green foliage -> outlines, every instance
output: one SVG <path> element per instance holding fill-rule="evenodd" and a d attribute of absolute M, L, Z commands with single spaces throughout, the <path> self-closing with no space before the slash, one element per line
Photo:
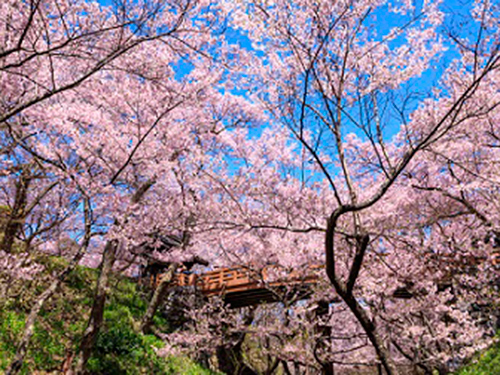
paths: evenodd
<path fill-rule="evenodd" d="M 119 303 L 124 301 L 131 302 L 139 302 L 131 294 L 127 293 L 122 294 L 123 289 L 121 289 L 119 294 L 113 296 L 110 300 L 109 306 L 105 313 L 105 324 L 98 338 L 93 356 L 89 362 L 89 369 L 91 373 L 96 374 L 140 374 L 138 373 L 159 374 L 167 373 L 165 360 L 157 357 L 153 350 L 152 346 L 161 347 L 161 342 L 154 337 L 147 340 L 134 329 L 134 313 L 140 315 L 141 311 L 138 305 L 123 305 Z M 128 287 L 126 290 L 131 291 Z"/>
<path fill-rule="evenodd" d="M 459 371 L 456 375 L 500 375 L 500 342 L 498 342 L 486 351 L 477 356 L 471 363 Z"/>
<path fill-rule="evenodd" d="M 214 373 L 200 366 L 185 358 L 171 357 L 168 362 L 167 371 L 168 374 L 172 374 L 195 375 L 210 375 Z"/>
<path fill-rule="evenodd" d="M 111 292 L 107 302 L 104 319 L 104 325 L 97 340 L 94 352 L 89 362 L 89 371 L 93 374 L 167 374 L 208 375 L 212 373 L 186 358 L 161 358 L 156 355 L 155 348 L 160 348 L 164 344 L 155 336 L 143 335 L 138 332 L 138 324 L 147 307 L 147 297 L 138 285 L 132 281 L 124 278 L 113 278 Z M 68 278 L 55 297 L 48 301 L 37 322 L 26 361 L 22 370 L 22 374 L 42 373 L 58 371 L 69 354 L 76 352 L 76 346 L 84 329 L 91 306 L 97 271 L 79 266 Z M 41 256 L 36 260 L 46 267 L 40 281 L 19 283 L 13 286 L 12 293 L 18 297 L 0 302 L 0 349 L 0 373 L 6 369 L 14 355 L 19 338 L 22 334 L 26 315 L 36 296 L 47 287 L 51 275 L 65 267 L 67 262 L 59 258 Z M 167 329 L 169 324 L 163 317 L 157 316 L 154 321 L 158 328 Z"/>
<path fill-rule="evenodd" d="M 24 314 L 17 314 L 11 311 L 0 311 L 0 369 L 4 369 L 8 366 L 9 357 L 4 354 L 7 353 L 13 353 L 15 349 L 16 338 L 20 336 L 24 327 Z"/>

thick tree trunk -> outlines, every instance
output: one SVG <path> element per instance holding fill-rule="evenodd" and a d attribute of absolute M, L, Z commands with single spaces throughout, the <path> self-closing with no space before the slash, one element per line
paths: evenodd
<path fill-rule="evenodd" d="M 12 375 L 16 374 L 20 371 L 25 358 L 30 341 L 33 334 L 36 321 L 40 312 L 47 300 L 52 297 L 60 285 L 65 279 L 74 269 L 78 264 L 85 252 L 87 246 L 86 242 L 78 251 L 65 269 L 59 273 L 49 286 L 38 298 L 31 309 L 25 324 L 23 335 L 19 344 L 18 345 L 14 358 L 6 371 L 6 375 Z"/>
<path fill-rule="evenodd" d="M 178 267 L 178 263 L 173 263 L 169 265 L 167 272 L 161 277 L 160 282 L 156 288 L 148 306 L 147 310 L 142 319 L 140 328 L 143 333 L 147 334 L 151 333 L 151 328 L 153 321 L 154 316 L 158 308 L 163 301 L 169 286 L 173 278 L 175 272 Z"/>
<path fill-rule="evenodd" d="M 116 240 L 111 240 L 105 246 L 95 293 L 94 301 L 88 323 L 81 340 L 74 374 L 79 375 L 85 374 L 86 370 L 86 366 L 103 322 L 104 309 L 109 287 L 109 280 L 113 266 L 115 262 L 118 243 Z"/>
<path fill-rule="evenodd" d="M 4 233 L 0 249 L 8 253 L 11 253 L 15 238 L 21 229 L 24 218 L 24 212 L 27 202 L 27 193 L 30 181 L 31 181 L 30 177 L 23 171 L 19 178 L 18 182 L 16 184 L 16 189 L 14 203 L 12 210 L 5 224 Z"/>

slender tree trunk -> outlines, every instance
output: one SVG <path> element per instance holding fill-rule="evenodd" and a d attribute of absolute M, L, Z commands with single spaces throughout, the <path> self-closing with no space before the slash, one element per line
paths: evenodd
<path fill-rule="evenodd" d="M 344 288 L 342 288 L 338 284 L 336 287 L 337 292 L 342 298 L 363 328 L 375 350 L 383 366 L 386 371 L 387 375 L 398 375 L 399 373 L 398 369 L 393 361 L 389 351 L 386 347 L 384 342 L 378 333 L 376 325 L 370 318 L 365 311 L 352 294 L 347 294 Z"/>
<path fill-rule="evenodd" d="M 163 301 L 169 286 L 173 278 L 175 272 L 179 265 L 177 263 L 173 263 L 169 265 L 167 272 L 161 277 L 160 283 L 156 287 L 152 298 L 151 299 L 146 312 L 143 317 L 140 329 L 144 334 L 148 334 L 151 332 L 151 328 L 153 321 L 154 316 L 158 308 Z"/>
<path fill-rule="evenodd" d="M 375 323 L 370 319 L 366 312 L 354 297 L 352 294 L 351 295 L 343 297 L 348 306 L 364 329 L 364 330 L 378 355 L 387 374 L 388 375 L 398 375 L 399 372 L 388 349 L 387 349 L 383 340 L 378 333 Z"/>
<path fill-rule="evenodd" d="M 287 375 L 292 375 L 291 371 L 290 370 L 286 361 L 287 360 L 281 360 L 281 362 L 284 374 Z"/>
<path fill-rule="evenodd" d="M 31 338 L 33 334 L 36 321 L 40 312 L 47 300 L 52 297 L 60 285 L 65 279 L 74 269 L 76 267 L 83 256 L 88 243 L 88 239 L 86 239 L 83 244 L 65 269 L 59 273 L 49 286 L 38 298 L 32 307 L 26 321 L 22 338 L 17 348 L 16 353 L 6 372 L 6 375 L 12 375 L 16 374 L 20 371 L 26 355 Z"/>
<path fill-rule="evenodd" d="M 271 364 L 267 370 L 266 369 L 265 375 L 270 375 L 274 374 L 278 367 L 281 362 L 280 360 L 276 358 Z"/>
<path fill-rule="evenodd" d="M 325 375 L 333 375 L 335 374 L 334 367 L 333 363 L 325 363 L 327 364 L 323 364 L 322 369 L 322 374 Z"/>
<path fill-rule="evenodd" d="M 77 355 L 77 362 L 73 374 L 76 375 L 83 375 L 86 371 L 86 366 L 91 354 L 94 345 L 102 325 L 106 299 L 109 291 L 109 280 L 116 257 L 119 244 L 117 240 L 111 240 L 107 242 L 103 252 L 103 257 L 100 266 L 100 270 L 97 282 L 93 305 L 87 325 L 82 337 Z M 148 180 L 135 192 L 131 199 L 132 204 L 138 203 L 153 184 L 155 180 Z M 124 223 L 128 222 L 126 218 Z M 114 178 L 118 177 L 117 173 Z"/>
<path fill-rule="evenodd" d="M 107 242 L 104 251 L 95 293 L 94 301 L 87 326 L 81 340 L 74 375 L 83 375 L 86 371 L 86 366 L 103 322 L 104 309 L 109 287 L 109 280 L 113 266 L 115 262 L 118 243 L 115 239 Z"/>
<path fill-rule="evenodd" d="M 335 260 L 335 243 L 334 238 L 337 221 L 343 214 L 353 210 L 351 206 L 339 206 L 331 215 L 327 223 L 327 228 L 325 241 L 326 259 L 326 271 L 329 278 L 337 293 L 347 305 L 363 328 L 375 350 L 388 375 L 398 375 L 399 373 L 397 368 L 384 341 L 377 331 L 375 323 L 369 316 L 353 295 L 353 290 L 363 263 L 363 259 L 369 242 L 369 237 L 366 233 L 362 235 L 358 233 L 356 244 L 356 253 L 348 277 L 347 283 L 345 283 L 337 276 Z"/>
<path fill-rule="evenodd" d="M 16 184 L 16 189 L 14 203 L 12 210 L 6 222 L 4 230 L 4 234 L 0 248 L 6 252 L 11 254 L 15 238 L 21 229 L 24 218 L 24 212 L 27 202 L 27 192 L 31 178 L 27 174 L 28 172 L 23 171 L 20 176 L 18 181 Z"/>
<path fill-rule="evenodd" d="M 294 373 L 295 375 L 299 375 L 301 372 L 300 364 L 298 362 L 294 362 Z"/>

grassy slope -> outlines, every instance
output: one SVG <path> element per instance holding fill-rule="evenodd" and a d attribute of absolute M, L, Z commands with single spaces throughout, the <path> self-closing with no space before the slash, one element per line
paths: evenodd
<path fill-rule="evenodd" d="M 153 347 L 159 348 L 163 343 L 154 336 L 145 336 L 137 333 L 137 323 L 146 309 L 147 301 L 139 287 L 134 283 L 125 279 L 114 279 L 112 293 L 108 301 L 105 313 L 105 325 L 98 339 L 95 352 L 89 362 L 89 369 L 92 374 L 192 374 L 203 374 L 210 375 L 210 371 L 204 369 L 186 358 L 173 358 L 163 359 L 156 356 Z M 76 351 L 75 345 L 84 328 L 92 300 L 92 290 L 97 274 L 96 270 L 79 267 L 70 277 L 55 297 L 48 302 L 41 314 L 23 370 L 22 374 L 38 374 L 57 373 L 68 353 Z M 22 334 L 25 317 L 35 296 L 40 294 L 48 284 L 50 274 L 64 266 L 64 262 L 56 258 L 40 258 L 46 267 L 42 280 L 14 284 L 8 291 L 12 297 L 7 300 L 0 300 L 0 374 L 5 370 L 14 354 L 18 337 Z M 167 322 L 158 316 L 155 323 L 160 327 L 167 328 Z"/>
<path fill-rule="evenodd" d="M 146 309 L 147 301 L 141 288 L 128 279 L 113 279 L 112 293 L 108 301 L 105 314 L 105 325 L 98 339 L 95 352 L 89 363 L 89 369 L 92 374 L 114 375 L 123 374 L 167 374 L 208 375 L 213 374 L 186 358 L 175 358 L 161 359 L 155 355 L 153 347 L 159 348 L 163 343 L 154 336 L 137 334 L 137 323 Z M 92 293 L 97 271 L 79 266 L 63 286 L 55 298 L 50 301 L 42 312 L 33 337 L 26 363 L 23 368 L 22 374 L 40 374 L 57 373 L 68 353 L 75 351 L 79 336 L 83 330 L 92 301 Z M 8 291 L 12 298 L 5 300 L 0 299 L 0 374 L 6 369 L 14 353 L 18 337 L 22 334 L 25 317 L 34 298 L 42 292 L 48 283 L 50 274 L 64 267 L 65 263 L 61 259 L 44 257 L 39 259 L 46 267 L 42 280 L 14 283 Z M 500 375 L 500 342 L 472 360 L 469 364 L 455 374 L 459 375 Z M 168 323 L 160 317 L 155 317 L 155 323 L 159 328 L 168 329 Z M 0 278 L 0 283 L 6 281 Z"/>
<path fill-rule="evenodd" d="M 482 353 L 472 360 L 470 364 L 461 369 L 456 375 L 500 375 L 500 342 L 498 342 L 486 351 Z"/>

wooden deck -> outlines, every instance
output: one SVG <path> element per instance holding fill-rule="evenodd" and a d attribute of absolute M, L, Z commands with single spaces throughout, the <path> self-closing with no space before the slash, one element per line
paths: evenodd
<path fill-rule="evenodd" d="M 293 272 L 279 276 L 280 270 L 275 267 L 266 267 L 259 273 L 243 267 L 218 269 L 198 275 L 196 274 L 176 273 L 171 287 L 193 287 L 202 292 L 205 297 L 221 296 L 232 307 L 240 307 L 262 303 L 279 301 L 283 294 L 292 295 L 296 298 L 307 298 L 311 293 L 311 286 L 319 281 L 319 272 L 322 266 L 312 266 L 305 273 Z M 155 280 L 153 284 L 157 284 L 160 280 Z"/>

